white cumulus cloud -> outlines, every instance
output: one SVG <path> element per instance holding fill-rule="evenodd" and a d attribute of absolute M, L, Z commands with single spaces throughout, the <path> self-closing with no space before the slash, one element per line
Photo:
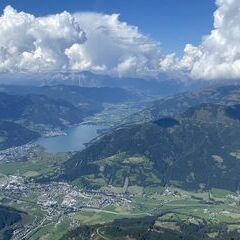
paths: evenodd
<path fill-rule="evenodd" d="M 189 74 L 189 76 L 195 79 L 224 79 L 222 80 L 231 79 L 240 79 L 240 0 L 216 0 L 217 9 L 214 14 L 214 28 L 209 35 L 203 38 L 201 45 L 195 47 L 194 45 L 188 44 L 185 49 L 183 58 L 179 59 L 173 53 L 161 59 L 160 64 L 160 69 L 163 71 L 183 71 Z"/>
<path fill-rule="evenodd" d="M 15 73 L 21 72 L 30 73 L 39 72 L 74 71 L 78 72 L 85 71 L 91 71 L 97 73 L 119 76 L 131 76 L 135 77 L 139 76 L 143 77 L 156 76 L 159 70 L 159 62 L 160 54 L 159 45 L 148 37 L 140 33 L 137 27 L 128 25 L 126 22 L 120 22 L 118 14 L 107 15 L 89 12 L 72 14 L 65 12 L 59 14 L 42 17 L 36 17 L 30 14 L 23 12 L 19 12 L 10 6 L 7 6 L 0 17 L 0 73 L 6 73 L 10 72 Z"/>
<path fill-rule="evenodd" d="M 68 59 L 64 52 L 69 47 L 76 43 L 81 44 L 86 40 L 85 34 L 73 16 L 66 12 L 59 14 L 46 17 L 37 18 L 30 14 L 22 12 L 18 12 L 8 5 L 4 10 L 3 14 L 0 18 L 0 72 L 34 72 L 49 71 L 63 69 L 68 67 Z"/>
<path fill-rule="evenodd" d="M 96 13 L 91 13 L 76 13 L 74 16 L 87 34 L 88 39 L 83 45 L 81 44 L 75 45 L 65 51 L 70 60 L 72 68 L 75 70 L 81 70 L 83 69 L 106 74 L 121 76 L 155 76 L 159 70 L 159 65 L 160 52 L 158 43 L 157 43 L 146 36 L 140 33 L 137 27 L 129 25 L 125 22 L 120 22 L 118 14 L 107 15 Z"/>

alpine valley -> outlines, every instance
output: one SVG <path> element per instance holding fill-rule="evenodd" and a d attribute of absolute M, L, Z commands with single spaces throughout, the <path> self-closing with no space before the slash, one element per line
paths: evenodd
<path fill-rule="evenodd" d="M 54 0 L 1 0 L 0 5 L 0 240 L 240 240 L 240 0 L 70 0 L 66 1 Z"/>
<path fill-rule="evenodd" d="M 2 85 L 0 96 L 1 122 L 0 127 L 1 140 L 0 163 L 0 239 L 29 239 L 68 240 L 72 239 L 89 240 L 109 239 L 113 240 L 198 239 L 240 239 L 239 181 L 240 163 L 240 87 L 236 85 L 220 85 L 190 90 L 167 96 L 153 94 L 143 95 L 139 90 L 105 87 L 82 87 L 71 85 L 27 86 Z M 35 140 L 42 136 L 58 141 L 56 135 L 62 135 L 79 124 L 104 126 L 91 141 L 86 143 L 84 150 L 53 153 L 36 144 Z"/>

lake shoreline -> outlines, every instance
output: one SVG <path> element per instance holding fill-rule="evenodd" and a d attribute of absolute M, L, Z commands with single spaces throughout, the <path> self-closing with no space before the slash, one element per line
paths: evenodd
<path fill-rule="evenodd" d="M 77 125 L 71 127 L 64 132 L 66 133 L 62 135 L 52 136 L 43 136 L 38 139 L 33 143 L 44 148 L 46 152 L 54 153 L 61 152 L 71 152 L 80 151 L 82 150 L 96 138 L 100 136 L 102 134 L 102 130 L 108 129 L 110 127 L 109 126 L 101 124 L 94 124 L 86 122 L 84 122 Z"/>

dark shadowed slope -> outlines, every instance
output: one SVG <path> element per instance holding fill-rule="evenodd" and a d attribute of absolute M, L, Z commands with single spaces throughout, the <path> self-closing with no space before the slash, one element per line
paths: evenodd
<path fill-rule="evenodd" d="M 36 132 L 30 130 L 18 124 L 11 122 L 4 121 L 0 122 L 0 150 L 7 149 L 7 148 L 19 146 L 27 143 L 31 141 L 36 139 L 36 138 L 40 137 L 40 134 Z"/>
<path fill-rule="evenodd" d="M 22 219 L 22 214 L 24 213 L 21 213 L 11 208 L 0 206 L 0 239 L 6 240 L 11 239 L 12 231 L 13 230 L 12 227 L 14 224 L 19 223 Z"/>
<path fill-rule="evenodd" d="M 3 93 L 0 93 L 0 119 L 3 120 L 18 121 L 22 123 L 27 125 L 32 124 L 46 124 L 50 126 L 59 126 L 61 127 L 68 123 L 76 123 L 81 121 L 84 115 L 79 109 L 67 102 L 54 100 L 45 96 L 37 95 L 29 95 L 23 96 L 11 95 Z"/>

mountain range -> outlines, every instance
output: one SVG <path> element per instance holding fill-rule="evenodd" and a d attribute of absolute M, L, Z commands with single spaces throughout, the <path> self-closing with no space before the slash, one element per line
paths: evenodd
<path fill-rule="evenodd" d="M 123 125 L 111 130 L 110 132 L 94 142 L 87 148 L 81 152 L 77 153 L 72 159 L 65 163 L 63 168 L 64 173 L 61 177 L 70 181 L 77 180 L 88 187 L 100 187 L 108 185 L 123 186 L 127 181 L 128 185 L 151 186 L 161 185 L 164 186 L 173 184 L 180 187 L 194 189 L 204 188 L 208 189 L 214 187 L 235 190 L 239 189 L 240 153 L 240 105 L 232 103 L 237 103 L 239 98 L 239 88 L 235 89 L 232 87 L 225 87 L 212 90 L 205 90 L 197 95 L 191 96 L 196 93 L 190 93 L 191 98 L 184 99 L 184 95 L 173 97 L 174 100 L 166 100 L 158 101 L 162 107 L 164 102 L 184 100 L 178 104 L 186 105 L 186 108 L 176 107 L 175 112 L 170 114 L 169 117 L 159 117 L 163 114 L 158 112 L 154 115 L 153 120 L 145 121 L 137 124 Z M 211 103 L 200 103 L 205 101 L 214 102 L 218 102 L 219 99 L 219 104 Z M 188 108 L 189 105 L 196 105 L 196 106 Z M 163 110 L 160 106 L 156 106 L 160 109 Z M 190 104 L 183 104 L 186 102 Z"/>
<path fill-rule="evenodd" d="M 197 106 L 203 103 L 210 103 L 226 105 L 230 105 L 239 104 L 240 100 L 240 85 L 221 85 L 219 86 L 213 86 L 196 90 L 186 92 L 159 99 L 151 102 L 147 105 L 145 109 L 130 116 L 124 121 L 125 124 L 129 124 L 153 121 L 166 116 L 173 116 L 177 114 L 185 111 L 191 107 Z"/>
<path fill-rule="evenodd" d="M 83 122 L 85 118 L 102 111 L 104 107 L 104 103 L 114 104 L 126 101 L 131 98 L 131 94 L 122 89 L 96 88 L 84 88 L 68 86 L 51 86 L 47 87 L 19 86 L 9 86 L 0 86 L 0 134 L 1 140 L 0 145 L 0 149 L 3 149 L 24 144 L 29 142 L 37 138 L 45 132 L 57 129 L 63 130 L 73 125 Z"/>
<path fill-rule="evenodd" d="M 47 73 L 35 74 L 31 76 L 31 73 L 27 76 L 23 74 L 19 74 L 15 75 L 10 79 L 7 75 L 8 81 L 8 86 L 13 85 L 21 84 L 23 86 L 29 85 L 42 86 L 43 84 L 47 86 L 56 86 L 56 85 L 80 87 L 93 88 L 119 88 L 124 89 L 138 95 L 143 96 L 151 96 L 153 95 L 161 97 L 172 95 L 180 92 L 187 91 L 201 87 L 209 85 L 211 83 L 208 81 L 186 81 L 185 77 L 178 76 L 174 76 L 170 77 L 163 73 L 155 78 L 145 78 L 117 77 L 106 75 L 101 75 L 92 73 L 92 72 L 85 71 L 80 73 L 78 72 L 67 72 Z M 3 81 L 4 77 L 0 78 L 0 84 L 2 83 L 6 84 L 6 81 Z"/>

